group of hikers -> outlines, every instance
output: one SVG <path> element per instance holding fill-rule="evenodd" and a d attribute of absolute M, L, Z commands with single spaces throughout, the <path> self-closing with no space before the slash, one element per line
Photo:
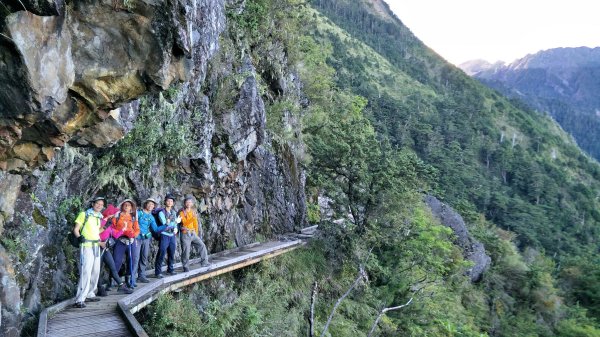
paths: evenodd
<path fill-rule="evenodd" d="M 149 283 L 146 273 L 148 267 L 150 250 L 153 240 L 159 241 L 154 267 L 154 277 L 164 278 L 162 271 L 165 254 L 167 258 L 167 275 L 175 275 L 174 262 L 178 236 L 182 245 L 181 260 L 184 273 L 189 271 L 189 258 L 193 245 L 199 250 L 201 267 L 208 267 L 207 249 L 202 240 L 203 233 L 198 212 L 195 207 L 194 197 L 184 198 L 183 207 L 180 211 L 175 211 L 175 197 L 167 195 L 164 200 L 164 207 L 158 208 L 157 200 L 150 198 L 143 201 L 142 208 L 138 209 L 135 202 L 130 199 L 123 200 L 118 207 L 107 205 L 106 198 L 98 197 L 92 200 L 91 207 L 77 216 L 73 233 L 80 246 L 80 275 L 74 307 L 85 308 L 85 302 L 101 301 L 97 296 L 105 296 L 115 281 L 117 292 L 131 294 L 138 283 Z M 109 273 L 105 284 L 98 284 L 102 269 Z M 119 273 L 125 263 L 125 271 Z M 121 275 L 125 278 L 124 282 Z"/>

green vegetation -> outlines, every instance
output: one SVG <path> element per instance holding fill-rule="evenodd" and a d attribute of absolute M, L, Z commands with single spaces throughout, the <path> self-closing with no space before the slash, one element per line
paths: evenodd
<path fill-rule="evenodd" d="M 164 298 L 144 311 L 145 329 L 153 335 L 270 336 L 307 336 L 313 284 L 317 284 L 315 331 L 319 336 L 336 301 L 356 282 L 335 313 L 325 336 L 367 335 L 381 309 L 404 304 L 413 299 L 409 306 L 384 314 L 374 333 L 379 336 L 598 336 L 600 308 L 600 262 L 597 252 L 600 231 L 597 194 L 600 166 L 586 157 L 549 119 L 517 106 L 472 80 L 427 49 L 397 19 L 374 10 L 369 1 L 317 0 L 312 4 L 328 17 L 302 5 L 300 1 L 249 0 L 241 13 L 230 11 L 225 53 L 249 54 L 258 72 L 268 110 L 268 126 L 277 143 L 305 143 L 310 222 L 320 221 L 321 235 L 308 248 L 208 282 L 178 298 Z M 454 242 L 451 230 L 437 223 L 421 200 L 424 193 L 435 194 L 458 210 L 469 223 L 470 230 L 484 245 L 493 262 L 481 281 L 473 285 L 464 273 L 470 265 Z M 309 105 L 300 105 L 299 98 L 281 91 L 276 82 L 292 69 L 299 73 Z M 319 194 L 333 199 L 333 218 L 326 218 L 314 207 Z M 285 130 L 285 117 L 291 115 L 301 120 L 302 135 Z M 226 64 L 222 53 L 218 64 Z M 170 324 L 169 332 L 159 325 Z M 182 322 L 193 315 L 192 323 Z"/>
<path fill-rule="evenodd" d="M 324 43 L 332 43 L 334 53 L 328 61 L 337 70 L 337 85 L 369 99 L 366 111 L 381 135 L 387 135 L 394 146 L 414 150 L 424 162 L 435 167 L 439 174 L 437 194 L 461 211 L 473 223 L 483 216 L 486 220 L 516 234 L 515 241 L 520 250 L 534 249 L 554 257 L 555 268 L 551 272 L 561 286 L 566 302 L 571 304 L 580 303 L 588 308 L 592 317 L 600 315 L 599 300 L 594 282 L 598 285 L 599 264 L 583 266 L 582 261 L 597 261 L 598 237 L 600 230 L 597 195 L 599 166 L 587 157 L 547 118 L 517 106 L 468 78 L 455 68 L 436 58 L 419 42 L 406 36 L 406 29 L 397 21 L 384 21 L 362 8 L 343 1 L 318 1 L 318 7 L 336 24 L 352 34 L 345 33 L 326 19 L 318 18 L 319 30 L 313 33 Z M 362 62 L 353 55 L 373 55 L 380 54 L 369 58 L 384 57 L 388 65 L 396 68 L 395 73 L 404 73 L 426 85 L 404 86 L 401 94 L 390 94 L 393 88 L 403 87 L 403 83 L 391 78 L 385 86 L 388 90 L 378 90 L 372 79 L 382 72 L 376 62 Z M 364 14 L 364 19 L 356 20 L 360 13 Z M 368 25 L 372 29 L 359 29 Z"/>
<path fill-rule="evenodd" d="M 132 170 L 140 173 L 140 177 L 145 183 L 149 183 L 152 176 L 152 168 L 163 163 L 181 158 L 190 157 L 197 149 L 193 129 L 193 124 L 190 120 L 195 120 L 201 116 L 189 116 L 179 113 L 177 102 L 173 103 L 167 101 L 160 93 L 157 99 L 146 98 L 141 100 L 140 114 L 137 118 L 133 129 L 120 141 L 112 148 L 106 151 L 99 159 L 94 162 L 97 174 L 97 182 L 96 191 L 101 189 L 110 184 L 114 188 L 126 193 L 130 191 L 129 175 Z M 169 99 L 176 101 L 176 92 L 172 89 L 167 92 Z"/>

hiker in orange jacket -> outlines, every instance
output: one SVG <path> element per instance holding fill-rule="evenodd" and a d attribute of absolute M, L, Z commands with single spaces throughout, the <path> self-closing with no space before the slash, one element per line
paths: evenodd
<path fill-rule="evenodd" d="M 119 206 L 120 211 L 112 217 L 112 229 L 117 232 L 122 232 L 116 241 L 113 253 L 115 262 L 116 269 L 119 270 L 127 256 L 128 264 L 125 275 L 132 275 L 133 261 L 132 262 L 133 250 L 135 243 L 135 238 L 139 235 L 140 231 L 136 215 L 136 203 L 130 199 L 126 199 Z M 130 288 L 136 287 L 135 279 L 128 277 L 128 281 L 127 283 Z"/>
<path fill-rule="evenodd" d="M 185 272 L 189 271 L 188 263 L 192 246 L 196 246 L 199 251 L 201 260 L 201 267 L 208 267 L 209 265 L 207 255 L 207 249 L 202 240 L 203 236 L 203 232 L 199 222 L 199 215 L 197 211 L 194 207 L 194 197 L 189 196 L 184 199 L 184 208 L 179 212 L 179 216 L 181 219 L 180 230 L 180 234 L 182 249 L 182 261 L 183 271 Z"/>

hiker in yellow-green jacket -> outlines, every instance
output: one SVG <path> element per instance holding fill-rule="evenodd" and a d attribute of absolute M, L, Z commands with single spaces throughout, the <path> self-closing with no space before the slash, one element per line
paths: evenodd
<path fill-rule="evenodd" d="M 76 219 L 73 234 L 79 239 L 80 245 L 80 275 L 74 307 L 81 308 L 85 308 L 85 301 L 94 302 L 101 300 L 95 296 L 95 292 L 97 285 L 100 272 L 100 265 L 101 249 L 100 235 L 101 221 L 103 217 L 101 211 L 105 206 L 106 200 L 101 197 L 97 197 L 92 202 L 92 207 L 86 211 L 80 213 Z"/>

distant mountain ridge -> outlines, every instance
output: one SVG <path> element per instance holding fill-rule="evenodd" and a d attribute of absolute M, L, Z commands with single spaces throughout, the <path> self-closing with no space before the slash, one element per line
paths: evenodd
<path fill-rule="evenodd" d="M 600 48 L 579 47 L 577 48 L 559 48 L 542 51 L 528 55 L 509 64 L 496 63 L 492 65 L 488 62 L 480 60 L 465 62 L 459 66 L 468 74 L 508 96 L 521 99 L 535 109 L 548 113 L 568 132 L 573 136 L 581 148 L 596 158 L 600 160 L 600 94 Z"/>

